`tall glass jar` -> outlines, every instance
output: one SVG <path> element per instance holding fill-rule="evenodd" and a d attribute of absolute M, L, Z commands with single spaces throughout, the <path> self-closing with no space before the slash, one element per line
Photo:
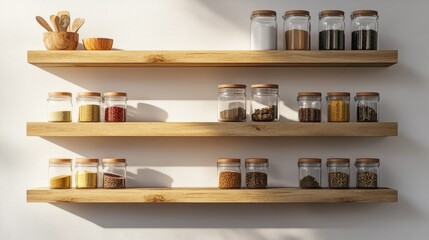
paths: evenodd
<path fill-rule="evenodd" d="M 126 159 L 120 158 L 110 158 L 108 159 L 104 159 L 102 160 L 103 166 L 103 188 L 116 189 L 126 188 Z"/>
<path fill-rule="evenodd" d="M 329 188 L 341 189 L 345 188 L 349 188 L 350 184 L 350 159 L 344 158 L 329 158 L 328 157 L 327 162 L 328 182 Z"/>
<path fill-rule="evenodd" d="M 108 92 L 103 94 L 103 99 L 105 111 L 105 121 L 108 122 L 126 122 L 126 118 L 127 98 L 127 94 L 123 92 Z"/>
<path fill-rule="evenodd" d="M 73 109 L 72 100 L 72 93 L 68 92 L 52 92 L 48 93 L 48 100 L 47 98 L 48 106 L 48 121 L 51 122 L 71 122 L 72 120 L 72 107 Z"/>
<path fill-rule="evenodd" d="M 357 11 L 353 11 L 351 17 L 352 46 L 352 50 L 378 50 L 378 43 L 379 45 L 378 36 L 378 18 L 379 20 L 378 12 L 373 10 L 359 10 Z"/>
<path fill-rule="evenodd" d="M 78 158 L 80 159 L 76 159 L 75 166 L 75 182 L 76 188 L 97 188 L 98 186 L 98 159 L 84 158 Z"/>
<path fill-rule="evenodd" d="M 269 10 L 258 10 L 252 12 L 251 18 L 251 50 L 277 50 L 277 25 L 276 12 Z"/>
<path fill-rule="evenodd" d="M 100 122 L 100 114 L 101 98 L 101 94 L 97 92 L 80 92 L 82 93 L 78 93 L 77 98 L 76 98 L 79 110 L 79 122 Z"/>
<path fill-rule="evenodd" d="M 301 158 L 298 160 L 300 188 L 321 188 L 321 159 L 317 158 Z"/>
<path fill-rule="evenodd" d="M 274 84 L 255 84 L 251 85 L 252 91 L 251 116 L 253 121 L 269 122 L 274 121 L 278 121 L 279 119 L 278 107 L 279 101 L 279 92 L 278 85 Z"/>
<path fill-rule="evenodd" d="M 289 11 L 286 11 L 283 17 L 284 21 L 285 43 L 285 50 L 311 50 L 311 32 L 310 15 L 308 11 L 302 10 L 293 10 Z"/>
<path fill-rule="evenodd" d="M 328 122 L 349 122 L 350 118 L 350 93 L 346 92 L 328 92 L 327 95 L 326 99 L 328 107 Z"/>
<path fill-rule="evenodd" d="M 320 92 L 299 92 L 297 98 L 299 106 L 299 121 L 302 122 L 321 122 L 321 96 L 322 96 Z"/>
<path fill-rule="evenodd" d="M 379 188 L 380 184 L 380 175 L 379 170 L 380 164 L 380 160 L 376 158 L 358 158 L 355 163 L 356 171 L 356 187 L 359 188 L 363 188 L 372 189 Z"/>
<path fill-rule="evenodd" d="M 236 189 L 241 188 L 241 167 L 240 169 L 241 164 L 241 160 L 236 158 L 222 158 L 217 160 L 218 178 L 219 185 L 218 183 L 218 185 L 220 189 Z"/>
<path fill-rule="evenodd" d="M 246 186 L 247 188 L 256 189 L 264 189 L 268 187 L 268 159 L 264 158 L 248 158 L 245 160 L 246 174 Z"/>
<path fill-rule="evenodd" d="M 246 85 L 236 84 L 222 84 L 218 86 L 219 91 L 218 92 L 218 122 L 241 122 L 246 121 Z"/>
<path fill-rule="evenodd" d="M 357 92 L 355 98 L 356 104 L 357 122 L 378 122 L 379 120 L 380 111 L 379 106 L 379 102 L 380 98 L 379 93 L 375 92 Z"/>
<path fill-rule="evenodd" d="M 53 189 L 66 189 L 71 188 L 72 178 L 72 172 L 71 159 L 56 158 L 52 158 L 50 159 L 49 160 L 49 176 L 50 188 Z"/>
<path fill-rule="evenodd" d="M 345 31 L 344 12 L 340 10 L 326 10 L 320 12 L 319 17 L 319 50 L 345 50 Z"/>

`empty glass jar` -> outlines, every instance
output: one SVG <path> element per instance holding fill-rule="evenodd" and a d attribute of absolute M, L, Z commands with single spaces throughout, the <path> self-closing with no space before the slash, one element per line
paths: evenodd
<path fill-rule="evenodd" d="M 380 98 L 379 93 L 375 92 L 358 92 L 355 97 L 356 105 L 357 121 L 360 122 L 378 122 L 379 120 L 379 113 L 380 111 L 379 106 L 379 102 Z"/>
<path fill-rule="evenodd" d="M 278 93 L 279 93 L 278 85 L 274 84 L 255 84 L 251 85 L 252 91 L 251 116 L 253 121 L 269 122 L 274 121 L 278 121 L 279 119 L 278 107 L 279 101 L 279 97 Z"/>
<path fill-rule="evenodd" d="M 378 12 L 373 10 L 359 10 L 357 11 L 353 11 L 351 17 L 352 46 L 352 50 L 378 50 L 378 43 L 379 45 L 378 36 L 378 18 L 379 20 Z"/>
<path fill-rule="evenodd" d="M 380 160 L 376 158 L 358 158 L 355 163 L 356 171 L 356 187 L 359 188 L 364 188 L 371 189 L 378 188 L 380 185 L 380 175 L 379 170 L 380 164 Z"/>
<path fill-rule="evenodd" d="M 268 159 L 264 158 L 248 158 L 245 160 L 246 174 L 246 186 L 247 188 L 256 189 L 263 189 L 268 187 Z"/>
<path fill-rule="evenodd" d="M 241 188 L 241 160 L 236 158 L 222 158 L 217 160 L 218 176 L 218 185 L 220 189 L 236 189 Z"/>
<path fill-rule="evenodd" d="M 301 158 L 298 160 L 299 174 L 299 184 L 300 188 L 321 188 L 321 159 L 317 158 Z"/>
<path fill-rule="evenodd" d="M 322 96 L 320 92 L 299 92 L 297 98 L 299 106 L 299 121 L 302 122 L 321 122 L 321 96 Z"/>
<path fill-rule="evenodd" d="M 251 50 L 277 50 L 277 29 L 276 12 L 269 10 L 258 10 L 252 12 L 251 19 Z"/>
<path fill-rule="evenodd" d="M 327 162 L 328 182 L 329 188 L 341 189 L 345 188 L 349 188 L 350 182 L 350 160 L 346 158 L 330 158 L 326 160 L 328 161 Z"/>
<path fill-rule="evenodd" d="M 328 122 L 349 122 L 350 118 L 350 93 L 346 92 L 328 92 L 327 95 L 326 99 L 328 108 Z"/>
<path fill-rule="evenodd" d="M 75 176 L 76 174 L 75 180 L 76 188 L 97 188 L 98 186 L 98 159 L 84 158 L 78 158 L 80 159 L 76 159 L 75 166 Z"/>
<path fill-rule="evenodd" d="M 105 121 L 108 122 L 126 122 L 126 118 L 127 98 L 127 94 L 123 92 L 108 92 L 103 94 L 103 99 L 105 111 Z"/>
<path fill-rule="evenodd" d="M 218 94 L 218 122 L 241 122 L 246 121 L 246 85 L 236 84 L 222 84 L 218 86 L 219 91 Z"/>
<path fill-rule="evenodd" d="M 320 12 L 319 17 L 319 50 L 345 50 L 345 31 L 344 12 L 339 10 L 326 10 Z"/>
<path fill-rule="evenodd" d="M 311 32 L 310 15 L 308 11 L 302 10 L 292 10 L 290 11 L 286 11 L 283 17 L 284 21 L 285 45 L 285 50 L 311 50 Z"/>
<path fill-rule="evenodd" d="M 71 188 L 72 178 L 72 172 L 71 159 L 53 158 L 49 160 L 49 176 L 50 188 L 53 189 L 66 189 Z"/>
<path fill-rule="evenodd" d="M 48 100 L 47 98 L 48 106 L 48 121 L 51 122 L 71 122 L 72 120 L 72 94 L 69 92 L 51 92 L 49 93 L 48 94 Z"/>
<path fill-rule="evenodd" d="M 120 158 L 110 158 L 108 159 L 104 159 L 102 160 L 103 166 L 103 188 L 116 189 L 126 188 L 126 159 Z"/>
<path fill-rule="evenodd" d="M 100 122 L 100 114 L 101 98 L 101 94 L 97 92 L 81 92 L 83 93 L 78 93 L 77 98 L 77 102 L 79 110 L 79 122 Z"/>

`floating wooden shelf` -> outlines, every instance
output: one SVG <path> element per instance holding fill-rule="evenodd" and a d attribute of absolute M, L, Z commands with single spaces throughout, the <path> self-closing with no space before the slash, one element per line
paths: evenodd
<path fill-rule="evenodd" d="M 27 136 L 56 137 L 112 137 L 116 136 L 135 137 L 220 137 L 224 136 L 235 137 L 288 137 L 311 136 L 330 136 L 367 137 L 371 136 L 375 137 L 394 136 L 398 135 L 398 123 L 359 123 L 355 122 L 345 123 L 312 123 L 280 122 L 258 123 L 254 122 L 232 123 L 206 122 L 184 123 L 186 122 L 150 122 L 102 123 L 57 123 L 35 122 L 29 122 L 27 125 Z"/>
<path fill-rule="evenodd" d="M 28 51 L 28 62 L 35 65 L 43 67 L 145 67 L 160 66 L 171 67 L 180 66 L 187 67 L 206 67 L 210 66 L 231 67 L 388 67 L 398 62 L 398 51 L 394 50 L 386 51 Z"/>

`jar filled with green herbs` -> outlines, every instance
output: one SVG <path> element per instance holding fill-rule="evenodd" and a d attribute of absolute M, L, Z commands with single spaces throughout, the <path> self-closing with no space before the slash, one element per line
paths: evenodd
<path fill-rule="evenodd" d="M 68 92 L 51 92 L 49 93 L 48 94 L 48 100 L 47 98 L 48 106 L 48 117 L 48 122 L 71 122 L 72 120 L 72 93 Z"/>
<path fill-rule="evenodd" d="M 77 94 L 77 102 L 79 110 L 79 119 L 78 117 L 79 122 L 100 122 L 100 114 L 101 98 L 101 94 L 97 92 L 82 92 Z"/>
<path fill-rule="evenodd" d="M 356 105 L 357 122 L 378 122 L 379 120 L 379 103 L 380 97 L 378 92 L 358 92 L 355 97 Z"/>
<path fill-rule="evenodd" d="M 299 184 L 300 188 L 308 188 L 312 189 L 317 188 L 321 188 L 321 159 L 317 158 L 301 158 L 298 160 L 299 174 Z"/>

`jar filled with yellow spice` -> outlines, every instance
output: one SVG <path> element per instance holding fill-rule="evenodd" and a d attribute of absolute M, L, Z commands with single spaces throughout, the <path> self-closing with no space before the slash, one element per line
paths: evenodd
<path fill-rule="evenodd" d="M 52 158 L 50 159 L 49 160 L 49 176 L 50 188 L 53 189 L 67 189 L 71 188 L 72 176 L 72 172 L 71 159 L 56 158 Z"/>
<path fill-rule="evenodd" d="M 98 167 L 99 161 L 98 159 L 86 158 L 78 158 L 80 159 L 76 159 L 75 166 L 75 184 L 77 189 L 96 188 L 97 188 L 98 184 Z"/>
<path fill-rule="evenodd" d="M 68 92 L 49 92 L 47 101 L 48 103 L 48 122 L 71 122 L 72 120 L 72 93 Z"/>
<path fill-rule="evenodd" d="M 328 112 L 328 122 L 349 122 L 350 116 L 350 93 L 346 92 L 328 92 L 326 97 Z"/>
<path fill-rule="evenodd" d="M 101 98 L 101 94 L 97 92 L 80 92 L 82 93 L 78 93 L 77 98 L 76 98 L 79 110 L 79 114 L 78 121 L 81 122 L 100 122 L 100 114 Z"/>

